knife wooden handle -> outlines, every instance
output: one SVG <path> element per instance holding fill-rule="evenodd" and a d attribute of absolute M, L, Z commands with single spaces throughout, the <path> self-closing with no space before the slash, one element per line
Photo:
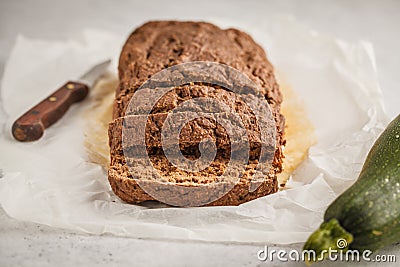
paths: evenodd
<path fill-rule="evenodd" d="M 15 121 L 12 127 L 12 133 L 15 139 L 22 142 L 38 140 L 43 134 L 44 130 L 60 119 L 66 112 L 72 104 L 83 100 L 87 96 L 89 89 L 87 85 L 77 82 L 69 81 L 55 92 L 28 111 Z"/>

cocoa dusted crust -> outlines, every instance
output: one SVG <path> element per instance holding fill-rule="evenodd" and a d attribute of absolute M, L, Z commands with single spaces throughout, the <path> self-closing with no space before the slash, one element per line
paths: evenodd
<path fill-rule="evenodd" d="M 276 174 L 282 171 L 282 148 L 285 143 L 284 134 L 284 118 L 280 112 L 280 105 L 282 101 L 282 96 L 273 73 L 273 67 L 267 59 L 264 50 L 247 34 L 235 29 L 223 30 L 212 24 L 200 22 L 154 21 L 145 24 L 134 31 L 128 39 L 124 46 L 120 56 L 119 67 L 119 75 L 120 83 L 116 92 L 116 98 L 114 104 L 113 117 L 117 121 L 110 124 L 109 134 L 111 149 L 111 165 L 108 173 L 109 181 L 114 192 L 123 200 L 129 203 L 137 203 L 154 199 L 142 189 L 132 177 L 118 148 L 122 147 L 120 134 L 121 129 L 115 130 L 116 122 L 125 116 L 129 102 L 136 90 L 154 74 L 164 69 L 177 64 L 194 61 L 211 61 L 228 65 L 247 75 L 251 80 L 257 84 L 271 108 L 276 124 L 277 132 L 276 139 L 277 143 L 272 166 L 268 174 L 256 190 L 250 193 L 249 180 L 241 179 L 230 192 L 207 205 L 238 205 L 253 199 L 276 192 L 278 188 Z M 217 98 L 219 94 L 231 95 L 217 86 L 186 85 L 173 91 L 170 99 L 164 102 L 158 103 L 153 113 L 166 113 L 181 101 L 204 95 L 212 95 Z M 228 105 L 241 114 L 248 114 L 248 110 L 239 103 L 235 96 L 224 96 L 228 101 Z M 202 184 L 191 183 L 181 185 L 185 187 L 203 187 L 206 195 L 208 187 L 215 185 L 206 182 Z M 160 182 L 148 180 L 148 183 L 153 183 L 155 192 L 161 188 L 160 192 L 169 191 Z M 188 199 L 179 201 L 185 206 L 190 206 L 195 202 Z"/>

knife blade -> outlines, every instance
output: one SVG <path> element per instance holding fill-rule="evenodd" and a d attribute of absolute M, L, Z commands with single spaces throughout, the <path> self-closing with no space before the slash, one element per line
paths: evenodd
<path fill-rule="evenodd" d="M 29 110 L 19 117 L 14 123 L 12 127 L 12 133 L 15 139 L 22 142 L 35 141 L 39 139 L 43 136 L 45 129 L 49 127 L 60 119 L 67 111 L 72 104 L 82 101 L 88 94 L 89 90 L 104 73 L 112 60 L 107 60 L 94 66 L 88 71 L 76 80 L 67 82 L 53 93 Z"/>

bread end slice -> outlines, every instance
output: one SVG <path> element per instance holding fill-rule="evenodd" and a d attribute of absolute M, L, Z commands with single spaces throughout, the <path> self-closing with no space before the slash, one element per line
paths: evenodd
<path fill-rule="evenodd" d="M 175 185 L 175 184 L 160 182 L 153 180 L 142 180 L 138 183 L 138 179 L 133 179 L 126 165 L 117 163 L 109 167 L 108 175 L 108 179 L 114 193 L 122 200 L 128 203 L 137 204 L 151 200 L 161 200 L 159 198 L 172 205 L 188 207 L 193 206 L 199 206 L 198 203 L 207 203 L 200 206 L 234 206 L 277 192 L 278 188 L 278 183 L 275 174 L 269 175 L 259 183 L 257 189 L 251 192 L 250 180 L 246 179 L 240 179 L 237 183 L 233 184 L 229 182 L 225 183 L 193 184 Z M 225 192 L 226 187 L 232 187 L 227 193 L 212 201 L 207 202 L 207 198 L 211 199 L 215 199 L 215 192 Z M 187 194 L 177 194 L 175 190 L 181 190 Z M 158 198 L 156 199 L 152 196 L 156 195 Z M 196 195 L 202 199 L 196 198 Z M 143 189 L 146 188 L 147 192 Z"/>

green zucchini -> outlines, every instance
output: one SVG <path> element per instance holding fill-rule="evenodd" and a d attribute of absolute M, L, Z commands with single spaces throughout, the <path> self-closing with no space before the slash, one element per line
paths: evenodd
<path fill-rule="evenodd" d="M 393 120 L 375 142 L 367 157 L 357 181 L 334 201 L 325 212 L 324 220 L 319 229 L 312 234 L 304 245 L 304 250 L 314 250 L 318 258 L 330 249 L 332 250 L 345 251 L 349 249 L 361 251 L 369 250 L 373 252 L 400 240 L 400 115 Z M 337 240 L 342 240 L 345 244 L 339 244 Z"/>

